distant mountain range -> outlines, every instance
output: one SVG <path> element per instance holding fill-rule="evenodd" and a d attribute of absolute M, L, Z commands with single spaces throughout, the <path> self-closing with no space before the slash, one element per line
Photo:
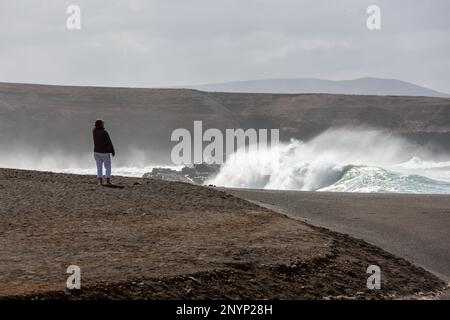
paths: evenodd
<path fill-rule="evenodd" d="M 352 95 L 374 95 L 397 96 L 419 96 L 442 97 L 450 97 L 450 95 L 404 81 L 393 79 L 372 78 L 367 77 L 353 80 L 342 80 L 338 81 L 310 78 L 280 79 L 269 79 L 207 84 L 192 86 L 182 86 L 182 88 L 195 89 L 210 92 L 263 93 L 282 93 L 286 94 L 311 93 L 345 94 Z"/>

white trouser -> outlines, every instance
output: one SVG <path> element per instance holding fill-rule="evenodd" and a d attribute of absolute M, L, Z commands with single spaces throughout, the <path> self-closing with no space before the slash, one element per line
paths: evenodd
<path fill-rule="evenodd" d="M 94 152 L 94 158 L 96 162 L 97 170 L 97 178 L 102 178 L 103 176 L 103 165 L 105 166 L 106 174 L 106 178 L 111 178 L 111 157 L 110 153 L 102 153 Z"/>

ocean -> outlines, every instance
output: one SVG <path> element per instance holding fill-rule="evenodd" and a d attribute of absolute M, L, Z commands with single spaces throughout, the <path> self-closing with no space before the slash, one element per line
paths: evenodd
<path fill-rule="evenodd" d="M 239 150 L 230 156 L 217 175 L 206 180 L 205 184 L 211 184 L 224 187 L 287 190 L 344 192 L 450 194 L 450 155 L 433 153 L 402 138 L 382 131 L 352 128 L 329 129 L 309 141 L 292 140 L 261 150 Z M 6 165 L 0 163 L 4 167 L 93 175 L 96 171 L 92 156 L 87 154 L 83 159 L 65 159 L 63 153 L 42 158 L 40 162 L 30 161 L 21 163 L 12 158 Z M 162 165 L 149 164 L 137 157 L 131 166 L 113 166 L 113 175 L 139 177 L 155 168 L 168 168 L 181 171 L 182 166 Z"/>

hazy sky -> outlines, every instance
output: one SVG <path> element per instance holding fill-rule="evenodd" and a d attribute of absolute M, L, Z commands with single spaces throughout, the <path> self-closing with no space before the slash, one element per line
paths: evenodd
<path fill-rule="evenodd" d="M 163 86 L 271 78 L 315 77 L 331 79 L 346 79 L 369 76 L 401 79 L 449 93 L 450 89 L 450 0 L 409 1 L 403 0 L 231 0 L 0 0 L 0 81 L 60 84 L 122 86 Z M 366 26 L 366 9 L 371 3 L 381 7 L 382 31 L 369 31 Z M 66 28 L 66 8 L 73 3 L 82 9 L 81 30 L 71 31 Z"/>

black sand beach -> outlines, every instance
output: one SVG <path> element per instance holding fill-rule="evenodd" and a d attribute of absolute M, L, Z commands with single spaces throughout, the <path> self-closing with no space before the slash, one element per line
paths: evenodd
<path fill-rule="evenodd" d="M 256 205 L 219 190 L 182 183 L 119 177 L 114 182 L 123 185 L 124 189 L 103 188 L 95 185 L 93 176 L 72 175 L 8 169 L 0 169 L 0 298 L 13 299 L 29 298 L 40 299 L 240 299 L 390 299 L 435 298 L 446 285 L 443 281 L 421 268 L 363 241 L 300 222 Z M 67 276 L 66 270 L 69 265 L 79 265 L 82 273 L 82 290 L 70 291 L 65 288 Z M 371 264 L 380 265 L 382 272 L 382 290 L 368 290 L 366 268 Z"/>

